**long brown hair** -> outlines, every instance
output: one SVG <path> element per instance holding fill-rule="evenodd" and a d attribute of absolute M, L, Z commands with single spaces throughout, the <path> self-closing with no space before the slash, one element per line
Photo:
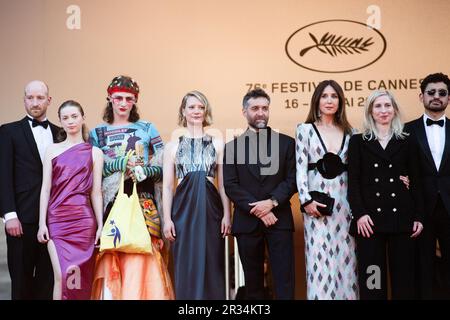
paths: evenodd
<path fill-rule="evenodd" d="M 338 96 L 339 100 L 339 104 L 337 112 L 334 115 L 334 120 L 335 124 L 343 130 L 345 134 L 351 134 L 352 130 L 352 127 L 348 121 L 346 115 L 345 104 L 345 100 L 344 93 L 342 88 L 336 81 L 332 80 L 324 80 L 318 84 L 312 96 L 310 105 L 310 109 L 305 123 L 313 123 L 320 120 L 320 99 L 322 94 L 324 90 L 327 86 L 331 86 L 336 92 Z"/>
<path fill-rule="evenodd" d="M 61 119 L 61 110 L 66 107 L 70 107 L 69 106 L 78 108 L 82 117 L 84 117 L 84 111 L 81 105 L 81 104 L 76 101 L 72 100 L 68 100 L 64 102 L 63 102 L 58 109 L 58 118 Z M 56 142 L 60 142 L 64 141 L 67 137 L 67 133 L 65 132 L 63 128 L 60 128 L 56 138 Z M 85 124 L 83 124 L 82 127 L 82 138 L 86 143 L 89 139 L 89 135 L 88 130 Z"/>

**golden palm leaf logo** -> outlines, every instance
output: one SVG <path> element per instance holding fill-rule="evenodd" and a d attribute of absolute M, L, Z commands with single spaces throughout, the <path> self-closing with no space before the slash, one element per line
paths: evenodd
<path fill-rule="evenodd" d="M 360 54 L 364 52 L 364 51 L 368 51 L 368 47 L 374 43 L 371 37 L 365 40 L 362 37 L 358 38 L 349 38 L 332 34 L 326 32 L 321 38 L 319 42 L 311 32 L 309 35 L 315 44 L 305 48 L 300 51 L 300 56 L 304 56 L 308 51 L 315 48 L 319 51 L 325 54 L 328 54 L 334 57 L 340 54 Z"/>

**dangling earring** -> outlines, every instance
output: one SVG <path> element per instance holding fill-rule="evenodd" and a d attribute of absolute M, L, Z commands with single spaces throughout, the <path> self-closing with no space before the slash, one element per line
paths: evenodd
<path fill-rule="evenodd" d="M 317 118 L 320 118 L 321 117 L 321 113 L 319 109 L 317 113 Z"/>

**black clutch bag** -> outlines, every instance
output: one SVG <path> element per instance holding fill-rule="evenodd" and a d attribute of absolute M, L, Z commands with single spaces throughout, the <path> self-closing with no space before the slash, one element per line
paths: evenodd
<path fill-rule="evenodd" d="M 322 204 L 326 205 L 326 207 L 323 207 L 317 206 L 318 211 L 323 215 L 326 216 L 331 216 L 333 211 L 335 199 L 331 197 L 327 194 L 322 192 L 316 191 L 310 191 L 309 193 L 312 199 L 313 200 Z"/>

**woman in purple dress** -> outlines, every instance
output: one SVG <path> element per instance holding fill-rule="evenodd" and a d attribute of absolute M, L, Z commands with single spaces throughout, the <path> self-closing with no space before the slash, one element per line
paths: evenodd
<path fill-rule="evenodd" d="M 58 115 L 63 129 L 59 143 L 49 146 L 45 156 L 43 168 L 43 181 L 40 200 L 40 215 L 38 237 L 39 242 L 47 244 L 54 272 L 54 280 L 53 300 L 77 299 L 86 300 L 90 298 L 95 260 L 94 251 L 100 237 L 102 228 L 102 200 L 101 185 L 103 162 L 103 156 L 101 150 L 87 143 L 87 135 L 84 126 L 84 113 L 80 104 L 70 100 L 63 103 L 58 110 Z"/>

